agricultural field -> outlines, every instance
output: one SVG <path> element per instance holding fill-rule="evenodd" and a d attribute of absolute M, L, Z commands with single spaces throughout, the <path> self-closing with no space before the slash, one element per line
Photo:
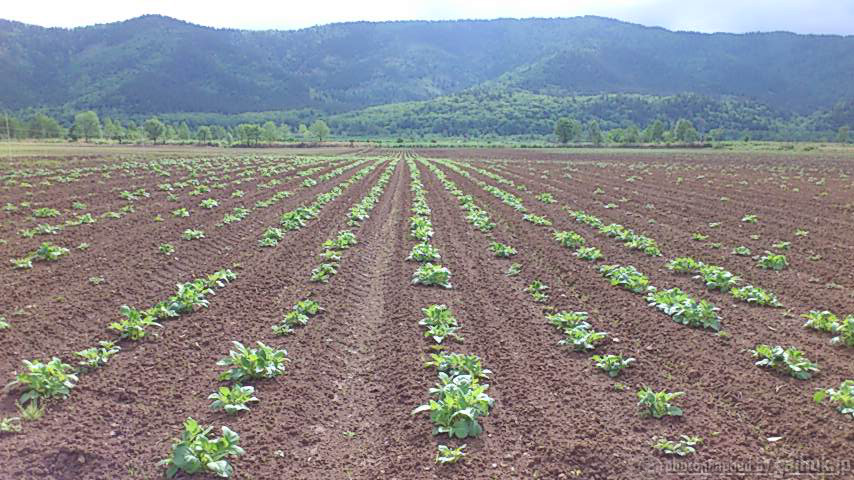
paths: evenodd
<path fill-rule="evenodd" d="M 838 154 L 778 153 L 545 151 L 516 149 L 394 150 L 340 148 L 319 153 L 246 151 L 128 151 L 22 154 L 0 161 L 0 374 L 6 387 L 0 396 L 0 479 L 305 478 L 380 479 L 686 478 L 851 478 L 854 422 L 854 158 Z"/>

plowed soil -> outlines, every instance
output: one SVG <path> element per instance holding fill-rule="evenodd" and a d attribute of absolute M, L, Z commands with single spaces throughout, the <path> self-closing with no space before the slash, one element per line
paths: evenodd
<path fill-rule="evenodd" d="M 209 307 L 164 323 L 151 339 L 121 343 L 123 351 L 102 368 L 82 376 L 68 399 L 48 401 L 41 421 L 24 423 L 21 434 L 0 434 L 0 479 L 160 479 L 171 442 L 187 417 L 238 431 L 246 454 L 232 461 L 237 479 L 637 478 L 840 478 L 853 478 L 854 419 L 812 401 L 812 393 L 854 377 L 854 349 L 830 345 L 828 335 L 802 328 L 802 312 L 829 309 L 843 316 L 854 311 L 854 158 L 699 153 L 589 154 L 511 150 L 427 150 L 316 158 L 261 155 L 220 156 L 197 174 L 203 183 L 227 185 L 195 197 L 181 190 L 174 201 L 156 186 L 188 175 L 185 167 L 171 167 L 172 179 L 135 166 L 105 179 L 99 171 L 79 182 L 40 184 L 49 174 L 22 179 L 0 188 L 0 204 L 33 205 L 0 213 L 0 258 L 20 258 L 47 240 L 72 250 L 57 262 L 35 262 L 33 270 L 0 269 L 0 312 L 12 326 L 0 332 L 0 374 L 10 381 L 23 360 L 58 358 L 75 364 L 74 352 L 116 335 L 106 328 L 123 304 L 145 308 L 174 293 L 175 285 L 222 268 L 233 268 L 239 278 L 210 297 Z M 404 261 L 415 241 L 408 235 L 412 197 L 408 164 L 400 160 L 379 202 L 360 228 L 347 225 L 347 211 L 369 191 L 391 160 L 408 156 L 454 160 L 476 179 L 519 195 L 530 212 L 552 219 L 552 227 L 537 227 L 472 181 L 440 163 L 438 167 L 488 213 L 497 226 L 487 235 L 474 229 L 436 176 L 419 161 L 442 265 L 452 270 L 451 289 L 416 286 L 410 282 L 416 263 Z M 465 341 L 450 344 L 449 350 L 476 354 L 493 373 L 488 393 L 496 400 L 480 438 L 458 441 L 432 435 L 429 416 L 409 413 L 427 400 L 437 374 L 424 366 L 431 344 L 418 324 L 422 308 L 434 302 L 452 306 Z M 210 410 L 207 396 L 219 386 L 217 361 L 228 353 L 232 341 L 285 348 L 291 361 L 285 376 L 253 383 L 260 401 L 236 417 Z M 609 285 L 596 270 L 603 263 L 633 264 L 660 288 L 676 287 L 718 305 L 726 335 L 685 327 L 647 306 L 642 297 Z M 557 344 L 562 335 L 546 322 L 543 314 L 559 310 L 586 311 L 597 330 L 609 331 L 609 340 L 595 352 L 633 356 L 637 362 L 614 380 L 593 367 L 590 356 Z M 777 293 L 784 309 L 749 306 L 664 267 L 669 258 L 687 256 L 725 267 L 750 283 Z M 289 232 L 276 248 L 259 248 L 258 238 L 283 212 L 308 203 L 368 164 L 377 168 L 330 203 L 304 229 Z M 798 346 L 822 371 L 805 382 L 754 366 L 748 351 L 760 343 Z M 655 238 L 664 256 L 649 257 L 574 221 L 567 208 L 586 212 Z M 43 223 L 58 224 L 84 211 L 99 215 L 128 205 L 118 192 L 140 188 L 148 192 L 125 217 L 64 229 L 55 235 L 22 238 L 17 231 Z M 326 284 L 309 282 L 324 240 L 352 228 L 360 243 L 343 253 L 339 272 Z M 643 386 L 687 393 L 678 402 L 686 415 L 662 419 L 640 417 L 635 392 Z M 290 336 L 276 337 L 270 329 L 296 301 L 311 296 L 326 310 Z M 757 268 L 755 259 L 730 254 L 741 244 L 759 255 L 779 241 L 789 241 L 789 268 L 778 273 Z M 601 262 L 583 262 L 551 238 L 553 229 L 577 231 L 606 256 Z M 704 440 L 692 457 L 666 457 L 651 447 L 654 437 L 676 438 L 680 435 L 700 435 Z M 250 207 L 280 191 L 294 194 L 269 208 L 256 208 L 241 222 L 217 226 L 236 205 Z M 454 466 L 434 463 L 437 444 L 466 445 L 467 458 Z M 307 188 L 295 171 L 321 165 L 312 178 L 342 166 L 352 166 L 341 175 Z M 546 304 L 534 303 L 524 288 L 536 278 L 551 287 Z M 234 184 L 247 169 L 283 165 L 277 175 Z M 487 248 L 493 240 L 515 246 L 519 254 L 509 260 L 495 258 Z M 15 416 L 19 388 L 0 395 L 0 416 Z M 43 206 L 60 209 L 60 218 L 33 219 L 30 210 Z M 521 192 L 467 166 L 486 169 L 528 189 Z M 117 159 L 75 160 L 74 168 L 102 167 Z M 207 238 L 187 242 L 179 237 L 186 228 L 203 229 Z M 197 205 L 204 198 L 217 198 L 221 206 L 207 211 Z M 177 249 L 171 257 L 158 253 L 158 245 L 169 242 Z M 0 176 L 27 164 L 20 159 L 0 169 Z M 519 276 L 504 275 L 511 263 L 522 264 Z M 550 192 L 557 202 L 544 204 L 534 196 Z M 170 213 L 181 206 L 192 211 L 188 219 Z M 757 225 L 740 221 L 747 213 L 759 216 Z M 691 239 L 694 231 L 710 236 L 703 243 Z M 75 212 L 73 202 L 87 202 L 88 210 Z M 271 188 L 258 187 L 274 178 L 282 181 Z"/>

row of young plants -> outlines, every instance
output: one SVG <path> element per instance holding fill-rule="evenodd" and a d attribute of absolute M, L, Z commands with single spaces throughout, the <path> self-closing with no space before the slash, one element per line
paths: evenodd
<path fill-rule="evenodd" d="M 409 156 L 405 160 L 410 173 L 410 187 L 413 197 L 411 212 L 409 234 L 416 242 L 406 259 L 420 264 L 413 274 L 412 279 L 412 284 L 428 286 L 439 286 L 445 288 L 452 288 L 450 281 L 451 274 L 450 270 L 439 263 L 441 256 L 439 250 L 430 243 L 434 233 L 431 217 L 431 212 L 426 199 L 426 191 L 421 180 L 420 172 L 413 158 Z"/>
<path fill-rule="evenodd" d="M 315 219 L 326 204 L 342 195 L 348 188 L 368 175 L 382 162 L 376 161 L 359 170 L 348 179 L 327 190 L 316 195 L 314 202 L 306 206 L 300 206 L 290 211 L 283 213 L 280 219 L 281 228 L 275 227 L 269 227 L 262 235 L 258 242 L 261 247 L 274 247 L 283 239 L 286 232 L 298 230 L 306 226 L 308 221 Z M 319 181 L 326 181 L 341 175 L 350 169 L 360 166 L 369 160 L 365 159 L 346 166 L 340 167 L 319 177 Z"/>
<path fill-rule="evenodd" d="M 248 383 L 277 377 L 284 374 L 286 364 L 290 361 L 286 350 L 273 348 L 259 341 L 256 348 L 248 347 L 235 340 L 228 355 L 218 361 L 217 366 L 227 367 L 219 376 L 218 381 L 227 383 L 208 396 L 211 409 L 224 411 L 228 416 L 250 411 L 249 404 L 261 401 L 255 396 L 256 388 Z M 181 436 L 173 441 L 168 457 L 158 463 L 166 468 L 166 478 L 173 478 L 179 473 L 190 475 L 201 473 L 210 473 L 222 478 L 230 478 L 234 470 L 229 460 L 246 453 L 240 445 L 240 435 L 226 426 L 221 427 L 222 436 L 211 437 L 212 426 L 202 426 L 192 417 L 188 417 L 183 424 Z"/>
<path fill-rule="evenodd" d="M 688 274 L 696 274 L 693 278 L 702 281 L 708 289 L 730 294 L 737 300 L 756 305 L 774 307 L 783 307 L 778 298 L 775 294 L 753 285 L 738 286 L 742 283 L 742 279 L 722 267 L 697 261 L 689 257 L 678 257 L 667 263 L 667 268 L 675 273 Z"/>
<path fill-rule="evenodd" d="M 90 372 L 107 364 L 111 358 L 121 351 L 121 346 L 115 340 L 102 340 L 92 347 L 73 353 L 78 359 L 77 367 L 66 363 L 56 355 L 47 361 L 38 360 L 23 360 L 23 370 L 14 373 L 15 379 L 5 386 L 5 390 L 15 389 L 22 390 L 17 405 L 24 418 L 38 419 L 44 410 L 44 402 L 54 399 L 66 399 L 78 382 L 80 375 Z M 124 305 L 119 309 L 123 319 L 109 324 L 108 328 L 117 332 L 120 340 L 137 341 L 148 335 L 147 327 L 161 327 L 160 322 L 191 313 L 197 309 L 207 307 L 209 303 L 207 297 L 214 294 L 214 289 L 224 287 L 236 278 L 236 273 L 224 268 L 205 277 L 177 285 L 177 293 L 149 308 L 141 311 Z"/>
<path fill-rule="evenodd" d="M 682 324 L 720 330 L 720 320 L 715 306 L 704 300 L 697 301 L 677 288 L 661 291 L 650 285 L 648 278 L 631 266 L 605 265 L 599 271 L 616 286 L 620 286 L 638 294 L 645 294 L 649 305 L 655 307 Z M 753 303 L 774 306 L 779 303 L 775 296 L 755 286 L 737 287 L 740 279 L 721 267 L 704 265 L 684 257 L 668 263 L 672 270 L 697 273 L 696 278 L 704 281 L 710 289 L 729 291 L 737 299 Z M 796 348 L 759 344 L 751 352 L 757 366 L 772 369 L 805 381 L 819 371 L 818 365 L 808 359 L 802 351 Z M 805 327 L 836 334 L 832 340 L 834 344 L 854 344 L 854 316 L 850 316 L 841 322 L 832 312 L 814 311 L 804 315 L 807 320 Z M 837 408 L 840 413 L 854 415 L 854 380 L 846 380 L 837 388 L 818 389 L 813 399 L 819 403 L 829 399 Z M 699 439 L 683 436 L 681 441 L 660 440 L 654 447 L 668 454 L 682 455 L 693 452 L 693 442 Z M 638 398 L 652 407 L 658 401 L 669 402 L 670 398 L 676 398 L 684 393 L 638 391 Z M 597 217 L 580 212 L 575 220 L 601 230 L 603 226 Z M 528 288 L 533 294 L 547 290 L 546 286 L 533 284 Z M 650 408 L 650 412 L 667 412 L 668 408 Z M 583 317 L 582 312 L 574 312 L 573 319 L 578 321 Z"/>
<path fill-rule="evenodd" d="M 589 313 L 582 311 L 560 311 L 545 314 L 546 321 L 561 332 L 564 336 L 558 343 L 578 352 L 592 352 L 602 345 L 607 339 L 609 333 L 596 330 L 589 321 Z M 637 391 L 638 406 L 642 414 L 657 418 L 669 416 L 682 416 L 683 410 L 671 402 L 684 395 L 684 392 L 669 392 L 665 390 L 657 391 L 645 386 Z M 631 366 L 636 360 L 631 357 L 626 357 L 621 354 L 603 354 L 592 355 L 591 360 L 595 367 L 608 374 L 610 378 L 615 378 L 625 369 Z M 703 441 L 698 437 L 684 436 L 679 439 L 656 438 L 653 447 L 667 454 L 685 455 L 693 452 L 695 446 Z M 549 300 L 549 286 L 538 280 L 534 280 L 526 289 L 534 302 L 546 304 Z M 584 248 L 585 240 L 574 232 L 553 232 L 554 239 L 568 248 Z M 625 283 L 643 292 L 649 287 L 649 282 L 642 279 L 642 275 L 631 267 L 634 274 Z"/>
<path fill-rule="evenodd" d="M 247 381 L 274 377 L 282 374 L 287 357 L 286 350 L 275 350 L 259 342 L 257 349 L 250 349 L 235 341 L 234 348 L 227 358 L 220 360 L 219 365 L 232 367 L 220 376 L 220 380 L 232 382 L 230 386 L 223 386 L 208 397 L 213 401 L 211 408 L 224 410 L 230 415 L 249 410 L 248 403 L 260 401 L 255 395 L 255 386 L 245 385 Z M 179 472 L 190 474 L 209 472 L 224 478 L 230 477 L 234 470 L 228 459 L 245 453 L 239 445 L 239 435 L 226 426 L 222 426 L 222 436 L 212 439 L 208 437 L 212 426 L 202 427 L 192 418 L 187 418 L 181 438 L 175 440 L 169 457 L 161 462 L 167 469 L 167 477 L 172 478 Z M 357 243 L 355 234 L 350 231 L 342 231 L 333 239 L 323 242 L 321 256 L 327 261 L 312 271 L 312 281 L 327 282 L 330 274 L 336 274 L 341 253 Z M 325 310 L 315 301 L 307 298 L 297 302 L 284 316 L 280 323 L 271 327 L 276 335 L 292 334 L 295 328 L 307 325 L 311 318 L 320 314 Z M 397 164 L 395 160 L 384 170 L 377 183 L 347 214 L 351 225 L 358 227 L 366 219 L 384 191 Z"/>

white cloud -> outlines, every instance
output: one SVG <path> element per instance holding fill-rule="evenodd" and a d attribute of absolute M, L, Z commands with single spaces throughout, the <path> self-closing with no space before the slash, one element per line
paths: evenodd
<path fill-rule="evenodd" d="M 204 25 L 224 28 L 275 29 L 301 28 L 326 23 L 365 20 L 371 21 L 420 19 L 433 20 L 468 18 L 531 17 L 565 17 L 581 15 L 600 15 L 643 24 L 681 30 L 738 32 L 784 30 L 806 33 L 854 34 L 854 0 L 719 0 L 715 2 L 683 0 L 473 0 L 462 1 L 442 0 L 330 0 L 314 2 L 279 0 L 242 0 L 235 3 L 205 0 L 87 0 L 23 1 L 5 0 L 0 17 L 45 26 L 70 27 L 123 20 L 148 13 L 157 13 Z"/>

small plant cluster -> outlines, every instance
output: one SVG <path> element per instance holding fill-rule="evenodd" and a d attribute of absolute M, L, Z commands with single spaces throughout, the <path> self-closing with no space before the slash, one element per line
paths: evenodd
<path fill-rule="evenodd" d="M 633 266 L 608 265 L 604 265 L 599 268 L 600 273 L 608 279 L 612 286 L 620 286 L 634 293 L 644 293 L 649 289 L 650 285 L 649 279 Z"/>
<path fill-rule="evenodd" d="M 585 246 L 586 241 L 582 236 L 575 232 L 571 231 L 553 231 L 553 238 L 564 247 L 575 250 L 574 255 L 582 260 L 595 261 L 603 258 L 603 254 L 598 248 Z"/>
<path fill-rule="evenodd" d="M 829 311 L 818 311 L 814 310 L 800 316 L 807 318 L 807 322 L 802 326 L 826 333 L 835 335 L 831 340 L 831 344 L 836 345 L 842 345 L 850 347 L 854 347 L 854 315 L 847 315 L 841 322 L 835 314 Z"/>
<path fill-rule="evenodd" d="M 464 340 L 457 332 L 461 329 L 456 318 L 449 307 L 445 305 L 432 304 L 421 310 L 425 317 L 419 321 L 419 325 L 427 328 L 423 336 L 432 338 L 435 343 L 441 345 L 446 338 L 452 338 L 459 341 Z"/>
<path fill-rule="evenodd" d="M 67 248 L 54 245 L 49 242 L 43 242 L 36 251 L 31 253 L 24 258 L 16 259 L 12 259 L 13 268 L 18 269 L 31 269 L 33 266 L 33 261 L 40 261 L 49 262 L 58 260 L 61 257 L 69 253 L 69 249 Z"/>
<path fill-rule="evenodd" d="M 658 419 L 668 416 L 683 416 L 683 410 L 670 402 L 685 395 L 685 392 L 669 392 L 665 390 L 657 392 L 648 387 L 644 387 L 637 392 L 638 404 L 641 410 L 641 414 L 651 416 Z"/>
<path fill-rule="evenodd" d="M 609 237 L 615 238 L 623 243 L 628 248 L 640 251 L 647 255 L 656 257 L 662 255 L 659 246 L 655 240 L 647 236 L 635 233 L 634 231 L 620 224 L 613 224 L 606 225 L 599 218 L 581 211 L 568 210 L 568 213 L 579 223 L 587 225 L 596 229 L 601 233 Z"/>
<path fill-rule="evenodd" d="M 406 160 L 410 173 L 410 189 L 413 194 L 413 201 L 411 209 L 412 215 L 410 219 L 410 236 L 418 242 L 413 248 L 407 259 L 417 261 L 422 263 L 412 275 L 412 283 L 427 286 L 440 286 L 446 288 L 453 288 L 450 282 L 451 270 L 436 263 L 440 258 L 439 250 L 428 243 L 434 234 L 433 227 L 430 216 L 431 212 L 426 199 L 426 191 L 421 181 L 420 173 L 414 160 L 410 157 Z"/>
<path fill-rule="evenodd" d="M 377 182 L 361 200 L 348 211 L 348 225 L 355 227 L 361 226 L 359 225 L 370 217 L 370 213 L 378 202 L 388 183 L 399 161 L 395 160 L 390 163 L 381 174 Z"/>
<path fill-rule="evenodd" d="M 810 361 L 801 351 L 794 347 L 784 348 L 781 346 L 773 346 L 761 344 L 756 346 L 754 350 L 750 350 L 753 357 L 758 359 L 755 363 L 757 366 L 774 369 L 787 374 L 800 380 L 806 380 L 819 371 L 818 365 Z"/>
<path fill-rule="evenodd" d="M 319 266 L 312 270 L 310 280 L 313 282 L 328 283 L 329 279 L 338 272 L 340 258 L 343 252 L 358 243 L 356 236 L 351 230 L 339 231 L 335 238 L 324 241 L 320 246 L 323 250 L 320 255 L 324 261 Z"/>
<path fill-rule="evenodd" d="M 166 474 L 167 478 L 173 478 L 180 472 L 190 475 L 207 472 L 222 478 L 229 478 L 233 473 L 233 468 L 228 461 L 228 457 L 237 457 L 246 453 L 239 445 L 240 438 L 238 434 L 226 427 L 222 426 L 222 437 L 208 438 L 213 426 L 202 427 L 190 416 L 185 422 L 181 437 L 173 442 L 169 458 L 160 461 L 159 465 L 167 467 Z"/>
<path fill-rule="evenodd" d="M 552 221 L 546 217 L 533 214 L 524 214 L 522 218 L 527 221 L 539 226 L 552 226 Z"/>
<path fill-rule="evenodd" d="M 676 455 L 683 457 L 695 453 L 696 451 L 695 447 L 702 444 L 702 438 L 697 436 L 691 436 L 681 435 L 678 440 L 669 440 L 666 438 L 656 438 L 652 447 L 666 455 Z"/>
<path fill-rule="evenodd" d="M 819 390 L 814 394 L 813 398 L 816 403 L 821 403 L 827 399 L 837 406 L 837 410 L 844 415 L 851 415 L 854 420 L 854 380 L 844 380 L 837 389 L 831 388 L 823 390 Z"/>
<path fill-rule="evenodd" d="M 516 255 L 518 252 L 514 247 L 498 242 L 491 242 L 488 248 L 496 257 L 503 258 L 509 258 Z"/>
<path fill-rule="evenodd" d="M 709 289 L 730 293 L 737 300 L 761 306 L 783 307 L 776 295 L 761 288 L 752 285 L 738 286 L 741 282 L 740 278 L 722 267 L 701 262 L 689 257 L 678 257 L 668 262 L 667 268 L 676 273 L 695 273 L 694 279 L 702 280 Z"/>
<path fill-rule="evenodd" d="M 569 346 L 575 351 L 583 352 L 593 350 L 605 340 L 608 334 L 594 330 L 591 324 L 587 322 L 588 318 L 587 312 L 569 312 L 564 311 L 553 314 L 546 315 L 546 320 L 552 325 L 563 333 L 564 338 L 558 342 L 561 345 Z"/>
<path fill-rule="evenodd" d="M 536 199 L 544 203 L 548 204 L 552 204 L 556 203 L 556 201 L 551 193 L 544 192 L 544 193 L 537 194 Z"/>
<path fill-rule="evenodd" d="M 701 328 L 708 328 L 716 331 L 720 331 L 720 319 L 717 313 L 719 309 L 706 300 L 696 300 L 678 288 L 674 288 L 667 290 L 658 290 L 653 287 L 647 294 L 646 299 L 649 305 L 656 308 L 670 317 L 675 321 L 684 325 Z"/>
<path fill-rule="evenodd" d="M 57 356 L 46 362 L 38 360 L 31 361 L 23 360 L 24 369 L 20 372 L 15 372 L 15 379 L 5 387 L 20 386 L 24 390 L 19 399 L 21 405 L 31 401 L 36 405 L 42 400 L 53 398 L 67 398 L 79 379 L 76 369 L 72 366 L 63 362 Z"/>
<path fill-rule="evenodd" d="M 548 294 L 549 286 L 546 285 L 539 280 L 535 280 L 524 290 L 529 293 L 534 301 L 540 303 L 545 303 L 549 298 Z"/>
<path fill-rule="evenodd" d="M 235 206 L 231 213 L 225 214 L 221 222 L 221 225 L 226 225 L 242 221 L 244 219 L 250 214 L 251 210 L 240 206 Z"/>
<path fill-rule="evenodd" d="M 759 258 L 757 266 L 761 268 L 777 271 L 783 270 L 788 267 L 788 261 L 785 255 L 771 253 L 773 252 L 766 251 L 764 255 Z"/>
<path fill-rule="evenodd" d="M 208 306 L 207 296 L 214 294 L 214 288 L 221 288 L 236 278 L 236 274 L 225 268 L 203 278 L 199 278 L 187 283 L 178 284 L 176 294 L 148 309 L 141 311 L 125 305 L 120 308 L 120 312 L 124 319 L 110 324 L 109 328 L 117 332 L 121 338 L 136 341 L 143 339 L 147 334 L 146 328 L 151 326 L 160 327 L 158 322 L 193 312 L 198 308 L 204 308 Z"/>
<path fill-rule="evenodd" d="M 283 315 L 282 322 L 272 327 L 273 332 L 277 335 L 287 335 L 293 333 L 294 328 L 307 325 L 310 318 L 315 316 L 324 311 L 317 302 L 309 299 L 305 299 L 296 303 L 290 311 Z"/>
<path fill-rule="evenodd" d="M 35 236 L 50 235 L 54 235 L 59 233 L 64 227 L 60 225 L 39 224 L 35 227 L 31 229 L 26 229 L 19 231 L 19 235 L 25 238 L 32 238 Z"/>
<path fill-rule="evenodd" d="M 433 360 L 426 365 L 437 367 L 439 382 L 429 391 L 431 398 L 429 403 L 416 407 L 412 412 L 412 416 L 426 411 L 434 424 L 433 435 L 445 433 L 451 438 L 479 437 L 483 430 L 478 419 L 489 414 L 494 402 L 486 393 L 490 386 L 480 381 L 487 379 L 492 372 L 482 367 L 480 358 L 474 355 L 467 355 L 442 353 L 432 355 Z"/>
<path fill-rule="evenodd" d="M 281 227 L 286 231 L 292 231 L 304 228 L 309 220 L 317 218 L 318 214 L 328 203 L 342 195 L 349 187 L 371 173 L 379 165 L 379 161 L 361 169 L 354 174 L 348 179 L 325 192 L 317 194 L 313 203 L 307 206 L 303 205 L 291 211 L 286 212 L 281 215 L 280 222 Z M 335 169 L 317 178 L 321 181 L 325 181 L 334 177 L 342 174 L 347 170 L 363 163 L 363 160 L 350 165 L 346 165 Z"/>

